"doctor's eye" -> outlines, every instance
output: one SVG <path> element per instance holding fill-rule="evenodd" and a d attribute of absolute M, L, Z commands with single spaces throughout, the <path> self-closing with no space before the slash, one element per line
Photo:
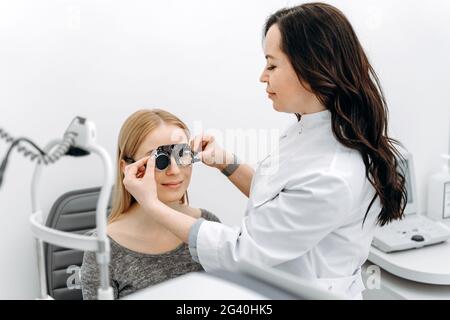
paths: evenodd
<path fill-rule="evenodd" d="M 271 71 L 275 69 L 277 67 L 275 66 L 269 66 L 268 65 L 267 70 Z"/>

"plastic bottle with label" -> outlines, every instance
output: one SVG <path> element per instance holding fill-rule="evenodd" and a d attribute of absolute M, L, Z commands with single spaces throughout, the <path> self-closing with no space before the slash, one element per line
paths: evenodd
<path fill-rule="evenodd" d="M 445 222 L 446 224 L 450 224 L 450 155 L 443 155 L 443 164 L 441 172 L 435 174 L 430 178 L 428 190 L 428 206 L 427 215 L 431 218 L 435 220 Z"/>

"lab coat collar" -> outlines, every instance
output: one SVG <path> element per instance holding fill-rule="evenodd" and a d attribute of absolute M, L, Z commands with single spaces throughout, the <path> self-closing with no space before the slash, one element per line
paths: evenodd
<path fill-rule="evenodd" d="M 308 129 L 313 128 L 325 123 L 330 123 L 331 119 L 331 112 L 328 110 L 310 114 L 306 114 L 302 115 L 300 121 L 296 125 L 303 129 Z"/>

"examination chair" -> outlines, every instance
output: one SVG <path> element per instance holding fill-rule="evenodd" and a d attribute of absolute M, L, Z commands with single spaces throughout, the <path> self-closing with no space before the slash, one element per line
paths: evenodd
<path fill-rule="evenodd" d="M 84 234 L 96 228 L 95 212 L 100 191 L 100 187 L 70 191 L 60 196 L 53 205 L 46 220 L 46 226 L 63 231 Z M 49 244 L 45 244 L 44 248 L 45 252 L 45 260 L 48 294 L 56 300 L 82 300 L 82 294 L 79 279 L 79 271 L 82 264 L 83 256 L 83 251 L 68 249 Z M 111 199 L 107 209 L 109 215 L 111 208 Z"/>

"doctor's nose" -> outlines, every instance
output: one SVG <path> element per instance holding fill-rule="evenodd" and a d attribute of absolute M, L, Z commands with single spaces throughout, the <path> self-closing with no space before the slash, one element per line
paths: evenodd
<path fill-rule="evenodd" d="M 263 83 L 268 83 L 268 76 L 266 70 L 267 69 L 264 69 L 259 79 L 260 82 Z"/>

